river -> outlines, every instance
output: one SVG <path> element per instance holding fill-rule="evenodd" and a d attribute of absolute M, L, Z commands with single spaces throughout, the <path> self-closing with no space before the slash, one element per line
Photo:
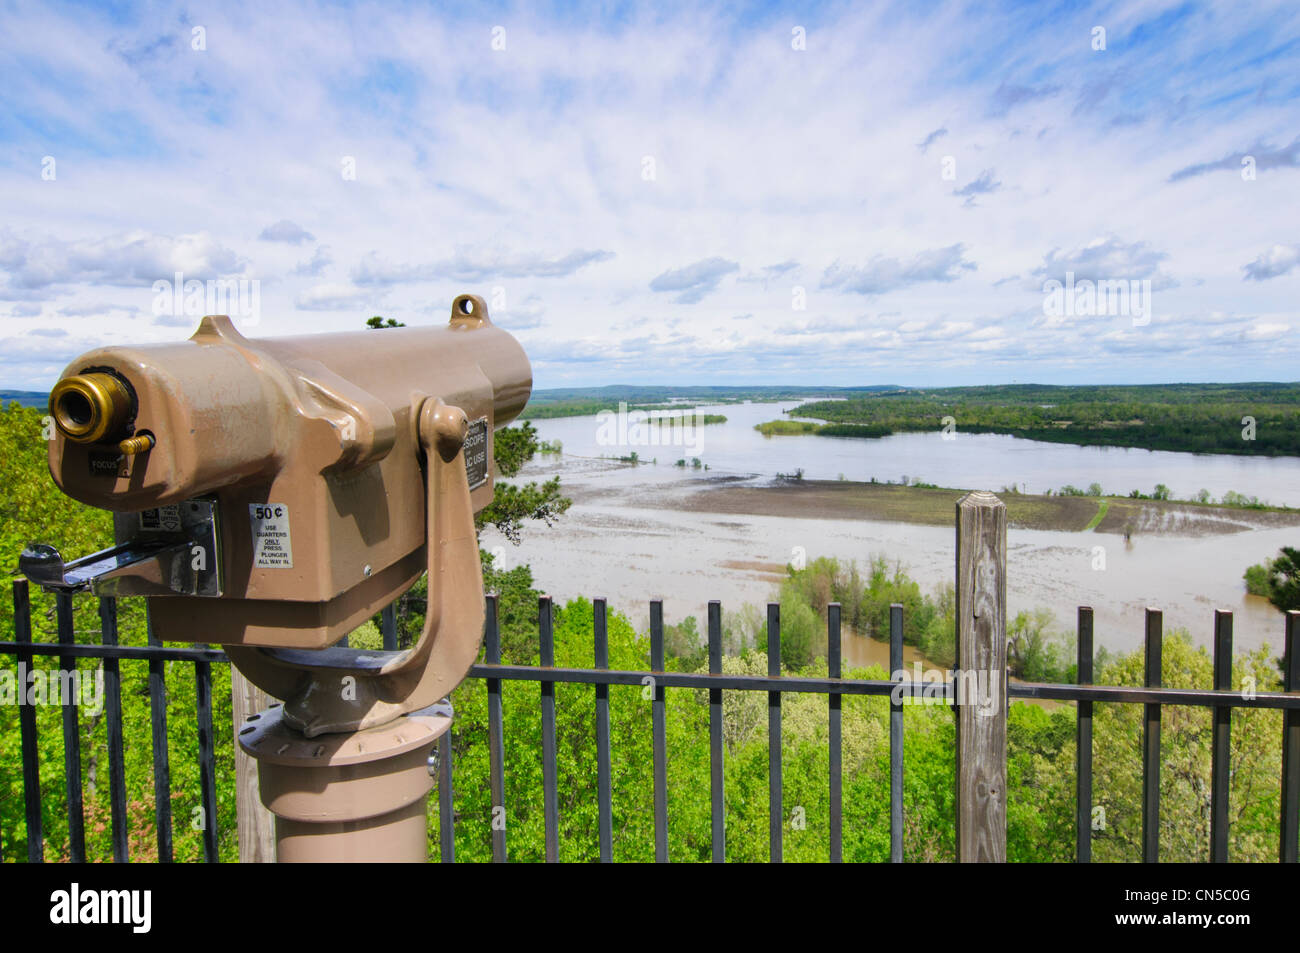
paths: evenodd
<path fill-rule="evenodd" d="M 698 457 L 715 472 L 769 476 L 802 468 L 807 479 L 900 481 L 903 476 L 944 487 L 999 490 L 1014 483 L 1024 493 L 1043 493 L 1069 484 L 1081 488 L 1098 481 L 1107 495 L 1128 495 L 1134 488 L 1148 494 L 1161 482 L 1170 488 L 1175 498 L 1191 499 L 1204 488 L 1217 500 L 1232 490 L 1271 504 L 1300 507 L 1300 457 L 1257 457 L 1082 446 L 1031 441 L 1005 435 L 956 433 L 946 440 L 939 431 L 901 434 L 875 439 L 799 435 L 766 437 L 753 429 L 756 423 L 789 418 L 785 411 L 800 406 L 800 400 L 781 403 L 750 403 L 701 406 L 701 412 L 726 415 L 727 423 L 700 427 Z M 542 439 L 562 441 L 565 453 L 581 456 L 623 455 L 634 449 L 643 460 L 657 457 L 661 465 L 682 457 L 683 447 L 602 445 L 602 436 L 612 431 L 594 416 L 533 420 Z"/>
<path fill-rule="evenodd" d="M 1277 503 L 1300 505 L 1300 459 L 1246 458 L 1057 445 L 989 435 L 964 435 L 945 442 L 938 433 L 901 435 L 875 440 L 811 436 L 763 437 L 752 425 L 780 417 L 790 403 L 708 406 L 707 412 L 726 414 L 728 423 L 704 427 L 699 446 L 612 446 L 602 442 L 596 417 L 534 420 L 541 439 L 563 441 L 563 455 L 537 456 L 519 477 L 536 481 L 556 475 L 578 502 L 552 528 L 530 523 L 516 547 L 489 528 L 482 540 L 505 568 L 528 562 L 538 587 L 558 598 L 604 596 L 644 631 L 650 598 L 663 598 L 670 623 L 692 614 L 702 622 L 709 599 L 722 599 L 724 610 L 767 601 L 794 549 L 863 563 L 877 553 L 900 565 L 929 592 L 953 579 L 954 532 L 951 528 L 864 520 L 833 520 L 693 512 L 673 507 L 674 500 L 716 480 L 729 478 L 760 484 L 801 467 L 806 478 L 897 481 L 904 475 L 942 486 L 999 489 L 1014 482 L 1032 492 L 1099 481 L 1107 491 L 1168 485 L 1178 497 L 1206 488 L 1217 498 L 1230 489 Z M 1198 645 L 1211 645 L 1214 608 L 1233 610 L 1237 652 L 1268 644 L 1276 654 L 1281 645 L 1282 616 L 1263 599 L 1245 594 L 1241 577 L 1246 567 L 1274 555 L 1281 545 L 1300 545 L 1297 529 L 1264 529 L 1212 536 L 1142 536 L 1129 543 L 1111 534 L 1011 529 L 1008 534 L 1008 599 L 1011 612 L 1043 606 L 1054 611 L 1059 629 L 1072 629 L 1077 605 L 1094 606 L 1097 645 L 1128 652 L 1142 645 L 1144 607 L 1163 608 L 1166 629 L 1186 627 Z M 849 638 L 845 647 L 847 664 L 879 660 L 880 646 Z M 625 455 L 631 450 L 658 465 L 626 466 L 601 458 Z M 701 469 L 674 467 L 677 458 L 700 456 Z M 1098 544 L 1106 548 L 1105 568 L 1094 569 Z"/>

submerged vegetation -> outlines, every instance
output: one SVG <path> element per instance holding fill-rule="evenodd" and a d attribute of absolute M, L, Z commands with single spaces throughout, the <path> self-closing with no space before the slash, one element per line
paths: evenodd
<path fill-rule="evenodd" d="M 1300 550 L 1292 547 L 1282 547 L 1278 556 L 1261 564 L 1252 565 L 1244 573 L 1247 591 L 1251 593 L 1268 599 L 1279 611 L 1300 610 Z"/>

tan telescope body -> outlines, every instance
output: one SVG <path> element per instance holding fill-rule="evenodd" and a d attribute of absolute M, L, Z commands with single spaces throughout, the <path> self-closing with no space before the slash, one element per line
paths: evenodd
<path fill-rule="evenodd" d="M 470 506 L 475 513 L 493 499 L 493 431 L 517 417 L 531 395 L 531 366 L 513 336 L 492 325 L 481 297 L 465 294 L 455 299 L 447 326 L 414 327 L 249 340 L 224 316 L 208 316 L 185 343 L 95 349 L 70 364 L 50 395 L 57 435 L 48 452 L 51 472 L 64 493 L 86 504 L 118 512 L 119 544 L 136 519 L 182 519 L 194 500 L 215 501 L 220 596 L 177 594 L 177 577 L 190 575 L 184 552 L 162 565 L 153 581 L 134 578 L 121 594 L 146 594 L 160 639 L 288 648 L 319 648 L 331 645 L 408 588 L 432 562 L 427 546 L 425 455 L 419 419 L 426 414 L 426 436 L 455 459 L 462 440 Z"/>
<path fill-rule="evenodd" d="M 240 747 L 258 761 L 261 797 L 275 815 L 280 860 L 424 860 L 430 748 L 452 723 L 446 697 L 471 668 L 484 632 L 484 590 L 473 515 L 493 500 L 493 433 L 519 415 L 531 395 L 531 366 L 517 341 L 491 324 L 483 298 L 465 294 L 455 298 L 447 326 L 248 340 L 223 316 L 208 316 L 184 344 L 96 349 L 70 364 L 51 392 L 50 411 L 58 433 L 48 452 L 51 471 L 62 491 L 83 503 L 114 511 L 115 547 L 66 563 L 52 546 L 30 543 L 18 562 L 27 577 L 53 590 L 148 596 L 153 629 L 161 640 L 225 643 L 228 657 L 248 680 L 281 701 L 239 727 Z M 401 594 L 426 571 L 429 592 L 423 630 L 416 644 L 402 651 L 377 652 L 331 646 Z"/>

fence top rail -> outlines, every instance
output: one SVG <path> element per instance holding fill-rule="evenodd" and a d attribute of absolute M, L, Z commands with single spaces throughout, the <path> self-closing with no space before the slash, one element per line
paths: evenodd
<path fill-rule="evenodd" d="M 639 686 L 650 684 L 663 687 L 849 695 L 884 696 L 949 701 L 958 698 L 957 681 L 964 674 L 941 669 L 925 672 L 922 679 L 863 679 L 820 677 L 772 672 L 765 676 L 698 672 L 631 671 L 490 663 L 476 663 L 467 677 L 500 680 Z M 1254 692 L 1145 686 L 1119 686 L 1088 683 L 1037 683 L 1010 681 L 1003 672 L 1007 698 L 1067 701 L 1161 704 L 1198 707 L 1300 710 L 1300 692 Z M 0 655 L 146 660 L 155 659 L 224 663 L 230 661 L 222 649 L 208 647 L 138 646 L 21 640 L 0 642 Z M 1300 612 L 1287 613 L 1288 644 L 1300 628 Z M 15 581 L 15 590 L 26 588 L 26 580 Z M 652 616 L 661 601 L 650 600 Z M 498 596 L 490 592 L 487 600 L 494 605 Z M 604 600 L 597 600 L 599 613 L 603 614 Z M 1091 607 L 1080 606 L 1080 613 L 1091 613 Z M 712 611 L 720 604 L 715 600 L 709 604 Z M 894 603 L 893 609 L 901 612 L 902 606 Z"/>
<path fill-rule="evenodd" d="M 643 686 L 651 682 L 662 687 L 850 695 L 920 697 L 946 700 L 956 698 L 955 679 L 932 681 L 814 677 L 795 675 L 747 675 L 638 670 L 577 669 L 539 666 L 477 663 L 467 677 L 520 681 Z M 1119 703 L 1149 703 L 1199 707 L 1300 710 L 1300 692 L 1287 693 L 1086 684 L 1013 682 L 1008 682 L 1007 693 L 1010 698 L 1062 701 L 1093 701 Z M 31 655 L 138 660 L 160 659 L 228 663 L 225 653 L 217 649 L 0 641 L 0 655 Z"/>
<path fill-rule="evenodd" d="M 903 696 L 951 699 L 956 697 L 956 679 L 930 681 L 812 677 L 793 675 L 776 676 L 563 668 L 526 665 L 478 664 L 472 667 L 468 677 L 519 681 L 641 686 L 651 684 L 664 687 L 859 695 L 891 695 L 896 691 Z M 1300 693 L 1255 692 L 1249 695 L 1236 691 L 1120 686 L 1010 682 L 1007 689 L 1009 697 L 1060 700 L 1145 703 L 1208 707 L 1231 707 L 1300 710 Z"/>

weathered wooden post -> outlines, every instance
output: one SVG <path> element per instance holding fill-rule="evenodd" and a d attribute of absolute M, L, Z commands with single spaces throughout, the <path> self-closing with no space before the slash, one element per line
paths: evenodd
<path fill-rule="evenodd" d="M 957 670 L 955 674 L 957 746 L 957 853 L 959 862 L 1006 862 L 1006 651 L 1006 506 L 992 493 L 980 491 L 964 495 L 956 504 L 956 544 Z"/>
<path fill-rule="evenodd" d="M 263 804 L 259 794 L 259 781 L 257 762 L 236 744 L 235 756 L 236 774 L 236 797 L 239 858 L 241 863 L 276 863 L 274 816 Z M 231 664 L 231 690 L 233 724 L 236 736 L 245 725 L 249 716 L 264 711 L 274 700 L 250 682 Z"/>

